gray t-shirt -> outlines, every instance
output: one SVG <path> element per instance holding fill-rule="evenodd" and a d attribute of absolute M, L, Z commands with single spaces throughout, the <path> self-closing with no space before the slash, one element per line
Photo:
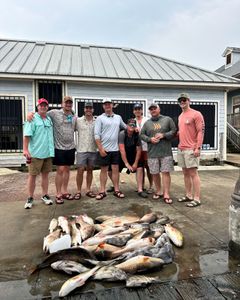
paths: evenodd
<path fill-rule="evenodd" d="M 75 148 L 74 135 L 77 117 L 74 114 L 68 115 L 64 113 L 63 109 L 57 110 L 59 109 L 53 109 L 47 113 L 51 118 L 53 123 L 54 141 L 55 147 L 56 149 L 65 150 L 70 150 Z"/>
<path fill-rule="evenodd" d="M 103 114 L 97 117 L 95 124 L 94 132 L 95 140 L 98 139 L 101 141 L 103 148 L 107 151 L 119 151 L 118 138 L 120 130 L 126 128 L 126 124 L 123 121 L 121 116 L 116 114 L 114 114 L 110 116 L 104 113 Z"/>

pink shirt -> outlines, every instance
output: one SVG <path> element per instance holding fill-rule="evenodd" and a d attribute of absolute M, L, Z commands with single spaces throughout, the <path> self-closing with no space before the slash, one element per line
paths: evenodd
<path fill-rule="evenodd" d="M 185 112 L 181 113 L 178 120 L 179 120 L 178 124 L 179 128 L 179 143 L 178 148 L 182 150 L 187 149 L 193 149 L 201 148 L 203 142 L 204 132 L 205 126 L 203 117 L 201 113 L 200 112 L 190 108 L 190 109 Z"/>

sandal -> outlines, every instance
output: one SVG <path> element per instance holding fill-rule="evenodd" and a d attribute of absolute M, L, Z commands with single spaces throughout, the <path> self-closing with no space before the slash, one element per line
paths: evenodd
<path fill-rule="evenodd" d="M 160 200 L 158 199 L 163 198 L 163 194 L 160 194 L 154 193 L 152 197 L 152 199 L 156 200 Z"/>
<path fill-rule="evenodd" d="M 147 194 L 153 194 L 154 193 L 154 189 L 152 188 L 150 188 L 147 190 Z"/>
<path fill-rule="evenodd" d="M 75 200 L 80 200 L 81 198 L 81 193 L 79 192 L 75 194 L 74 197 Z"/>
<path fill-rule="evenodd" d="M 88 191 L 85 195 L 91 198 L 95 198 L 96 196 L 96 194 L 91 191 Z"/>
<path fill-rule="evenodd" d="M 64 199 L 63 201 L 62 196 L 56 196 L 55 201 L 56 204 L 63 204 L 64 203 Z"/>
<path fill-rule="evenodd" d="M 193 200 L 189 203 L 185 205 L 188 207 L 196 207 L 201 205 L 201 202 L 196 200 Z"/>
<path fill-rule="evenodd" d="M 189 202 L 194 200 L 188 197 L 189 196 L 185 196 L 180 198 L 179 197 L 178 202 Z"/>
<path fill-rule="evenodd" d="M 105 192 L 101 192 L 97 194 L 95 199 L 97 200 L 101 200 L 107 196 Z"/>
<path fill-rule="evenodd" d="M 163 198 L 165 199 L 163 199 L 166 204 L 172 204 L 172 202 L 173 202 L 171 198 L 165 197 Z"/>
<path fill-rule="evenodd" d="M 114 191 L 113 195 L 118 198 L 122 198 L 120 199 L 125 198 L 125 195 L 120 191 Z"/>
<path fill-rule="evenodd" d="M 62 194 L 62 199 L 69 200 L 74 200 L 74 197 L 69 193 L 65 193 L 67 194 Z"/>

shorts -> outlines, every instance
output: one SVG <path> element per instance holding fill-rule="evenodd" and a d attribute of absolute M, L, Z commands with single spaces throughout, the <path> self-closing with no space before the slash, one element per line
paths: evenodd
<path fill-rule="evenodd" d="M 119 172 L 120 172 L 124 169 L 122 168 L 126 168 L 125 164 L 120 158 L 119 167 Z M 137 168 L 144 167 L 144 162 L 143 162 L 139 160 L 138 163 L 138 164 Z M 135 158 L 131 159 L 127 158 L 128 161 L 130 165 L 134 165 L 133 164 L 135 160 Z"/>
<path fill-rule="evenodd" d="M 102 157 L 98 151 L 97 158 L 97 164 L 100 166 L 106 166 L 115 165 L 119 165 L 120 158 L 120 154 L 119 151 L 109 151 L 105 157 Z"/>
<path fill-rule="evenodd" d="M 70 166 L 74 164 L 75 156 L 75 147 L 74 149 L 66 150 L 55 149 L 55 156 L 53 160 L 53 164 L 59 166 Z"/>
<path fill-rule="evenodd" d="M 95 165 L 97 156 L 97 152 L 77 152 L 76 160 L 76 164 L 78 167 L 82 166 L 87 167 L 85 166 L 89 166 L 93 167 Z"/>
<path fill-rule="evenodd" d="M 32 157 L 31 162 L 28 166 L 29 174 L 35 176 L 40 174 L 41 173 L 48 173 L 52 171 L 52 159 L 50 156 L 49 158 L 41 159 L 37 158 L 33 158 Z"/>
<path fill-rule="evenodd" d="M 199 164 L 199 157 L 195 157 L 192 149 L 182 150 L 178 149 L 177 158 L 178 162 L 178 166 L 180 167 L 189 169 L 190 168 L 198 168 Z"/>
<path fill-rule="evenodd" d="M 174 171 L 174 166 L 173 157 L 171 156 L 165 156 L 167 157 L 152 158 L 148 158 L 148 163 L 149 169 L 151 174 L 157 174 L 161 172 L 169 172 Z"/>

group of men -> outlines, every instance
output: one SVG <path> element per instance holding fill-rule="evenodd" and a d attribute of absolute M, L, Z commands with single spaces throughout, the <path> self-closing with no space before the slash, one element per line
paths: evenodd
<path fill-rule="evenodd" d="M 94 104 L 90 101 L 84 102 L 84 115 L 79 118 L 73 113 L 73 99 L 69 96 L 64 97 L 61 110 L 53 109 L 49 111 L 48 101 L 43 98 L 38 100 L 36 113 L 29 113 L 27 121 L 24 125 L 24 138 L 23 153 L 29 164 L 28 191 L 29 195 L 24 207 L 31 208 L 33 204 L 36 176 L 41 173 L 42 179 L 42 200 L 46 205 L 54 204 L 48 193 L 48 175 L 52 168 L 52 162 L 57 168 L 55 180 L 56 190 L 55 204 L 63 204 L 65 200 L 79 200 L 82 196 L 83 175 L 86 170 L 86 196 L 100 201 L 107 196 L 106 187 L 108 176 L 111 180 L 113 185 L 110 189 L 115 197 L 122 199 L 126 195 L 119 189 L 119 175 L 123 168 L 127 168 L 127 173 L 136 173 L 137 193 L 139 197 L 148 198 L 149 193 L 153 193 L 152 198 L 156 200 L 163 199 L 165 203 L 171 204 L 172 200 L 170 196 L 171 173 L 174 169 L 174 163 L 172 149 L 172 140 L 178 136 L 179 140 L 178 153 L 178 164 L 183 170 L 185 186 L 185 195 L 177 200 L 181 202 L 187 202 L 188 207 L 200 206 L 200 181 L 197 169 L 199 164 L 199 159 L 204 133 L 204 119 L 200 112 L 190 108 L 190 96 L 186 93 L 181 93 L 177 99 L 182 111 L 179 117 L 178 130 L 170 117 L 161 115 L 159 105 L 153 102 L 149 107 L 151 118 L 143 118 L 143 106 L 139 103 L 134 103 L 133 108 L 134 118 L 128 120 L 126 125 L 123 121 L 121 116 L 114 113 L 112 100 L 107 98 L 103 99 L 103 107 L 104 113 L 94 118 Z M 76 179 L 77 191 L 75 195 L 69 194 L 68 187 L 70 168 L 75 162 L 75 148 L 77 149 L 76 158 L 77 172 Z M 91 189 L 93 174 L 93 169 L 96 165 L 100 167 L 100 185 L 98 193 L 94 193 Z M 149 182 L 149 189 L 145 189 L 145 168 Z M 77 146 L 75 146 L 74 132 L 77 132 Z M 155 186 L 153 190 L 153 182 Z"/>

